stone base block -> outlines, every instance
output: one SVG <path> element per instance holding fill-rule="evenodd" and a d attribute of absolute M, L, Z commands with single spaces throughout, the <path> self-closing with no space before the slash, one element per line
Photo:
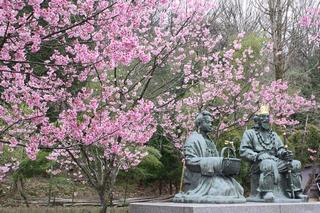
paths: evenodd
<path fill-rule="evenodd" d="M 305 199 L 292 199 L 284 197 L 279 197 L 281 198 L 277 197 L 279 198 L 276 197 L 272 202 L 273 203 L 298 203 L 307 202 L 308 200 L 307 196 Z M 263 201 L 265 200 L 258 197 L 249 197 L 245 199 L 248 201 L 246 202 L 255 202 L 266 203 L 266 201 Z"/>
<path fill-rule="evenodd" d="M 134 203 L 130 204 L 129 209 L 129 213 L 320 213 L 320 202 L 302 203 L 255 203 L 233 204 L 201 204 L 179 203 L 164 202 L 162 203 Z"/>

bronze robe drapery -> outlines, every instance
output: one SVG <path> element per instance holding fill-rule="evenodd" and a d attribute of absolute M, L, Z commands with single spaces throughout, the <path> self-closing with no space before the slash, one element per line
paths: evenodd
<path fill-rule="evenodd" d="M 174 198 L 174 202 L 183 202 L 206 203 L 234 203 L 245 202 L 245 198 L 243 196 L 243 189 L 239 183 L 234 178 L 225 176 L 221 174 L 222 168 L 222 157 L 220 157 L 215 145 L 210 140 L 206 140 L 202 135 L 194 131 L 188 138 L 184 147 L 184 150 L 186 165 L 184 180 L 184 192 L 177 194 Z"/>
<path fill-rule="evenodd" d="M 280 138 L 276 132 L 271 132 L 273 139 L 272 143 L 264 144 L 258 140 L 257 130 L 254 128 L 245 131 L 241 142 L 240 149 L 240 156 L 251 163 L 251 190 L 250 197 L 257 197 L 259 192 L 273 192 L 275 196 L 281 198 L 288 197 L 287 191 L 301 191 L 301 165 L 300 161 L 294 160 L 289 162 L 279 158 L 285 150 L 285 148 Z M 258 160 L 258 156 L 263 153 L 267 153 L 275 158 L 274 159 Z M 291 181 L 291 185 L 288 181 L 288 174 L 287 176 L 288 168 L 288 162 L 292 170 L 290 175 Z M 255 175 L 260 177 L 255 178 Z"/>

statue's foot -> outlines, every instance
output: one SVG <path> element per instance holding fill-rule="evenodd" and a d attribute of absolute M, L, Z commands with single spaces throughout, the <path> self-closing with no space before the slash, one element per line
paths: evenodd
<path fill-rule="evenodd" d="M 267 202 L 273 202 L 274 200 L 274 194 L 271 192 L 267 192 L 263 197 L 264 201 Z"/>
<path fill-rule="evenodd" d="M 301 199 L 306 200 L 308 199 L 308 196 L 303 194 L 302 192 L 296 192 L 295 195 L 296 200 L 297 199 Z"/>

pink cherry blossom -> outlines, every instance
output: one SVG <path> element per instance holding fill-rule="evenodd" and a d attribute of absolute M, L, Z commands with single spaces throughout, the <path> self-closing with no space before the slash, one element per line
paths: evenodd
<path fill-rule="evenodd" d="M 274 123 L 281 125 L 291 125 L 297 123 L 290 118 L 296 112 L 309 109 L 315 106 L 314 100 L 301 97 L 298 93 L 288 95 L 289 85 L 283 81 L 269 82 L 261 81 L 265 73 L 260 60 L 250 47 L 245 49 L 242 44 L 244 33 L 239 34 L 236 40 L 223 50 L 216 49 L 223 36 L 212 33 L 209 19 L 216 7 L 214 1 L 198 0 L 184 1 L 168 0 L 131 1 L 121 0 L 112 2 L 104 0 L 98 1 L 86 0 L 80 1 L 52 0 L 46 5 L 41 0 L 23 1 L 4 0 L 0 12 L 0 35 L 2 39 L 0 50 L 0 74 L 1 98 L 5 103 L 0 105 L 0 135 L 9 145 L 10 149 L 24 148 L 28 158 L 35 160 L 40 149 L 52 149 L 48 159 L 56 161 L 58 165 L 49 172 L 55 174 L 64 170 L 75 180 L 86 181 L 97 190 L 105 185 L 103 181 L 110 182 L 110 188 L 104 188 L 103 192 L 111 190 L 120 168 L 126 170 L 139 164 L 146 155 L 145 146 L 158 128 L 162 128 L 166 137 L 180 149 L 186 137 L 194 128 L 194 117 L 199 110 L 207 109 L 211 112 L 218 124 L 214 135 L 218 137 L 224 131 L 236 126 L 245 125 L 261 103 L 270 103 Z M 0 179 L 4 177 L 18 165 L 0 166 Z M 31 10 L 24 10 L 27 5 Z"/>

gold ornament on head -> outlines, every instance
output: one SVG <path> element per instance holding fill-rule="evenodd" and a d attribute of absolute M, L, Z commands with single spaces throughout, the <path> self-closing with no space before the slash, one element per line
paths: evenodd
<path fill-rule="evenodd" d="M 263 104 L 262 106 L 261 104 L 259 111 L 255 114 L 258 115 L 269 115 L 269 111 L 270 111 L 269 105 Z"/>
<path fill-rule="evenodd" d="M 232 141 L 225 140 L 224 144 L 226 145 L 230 145 L 228 144 L 232 145 L 235 143 Z"/>

